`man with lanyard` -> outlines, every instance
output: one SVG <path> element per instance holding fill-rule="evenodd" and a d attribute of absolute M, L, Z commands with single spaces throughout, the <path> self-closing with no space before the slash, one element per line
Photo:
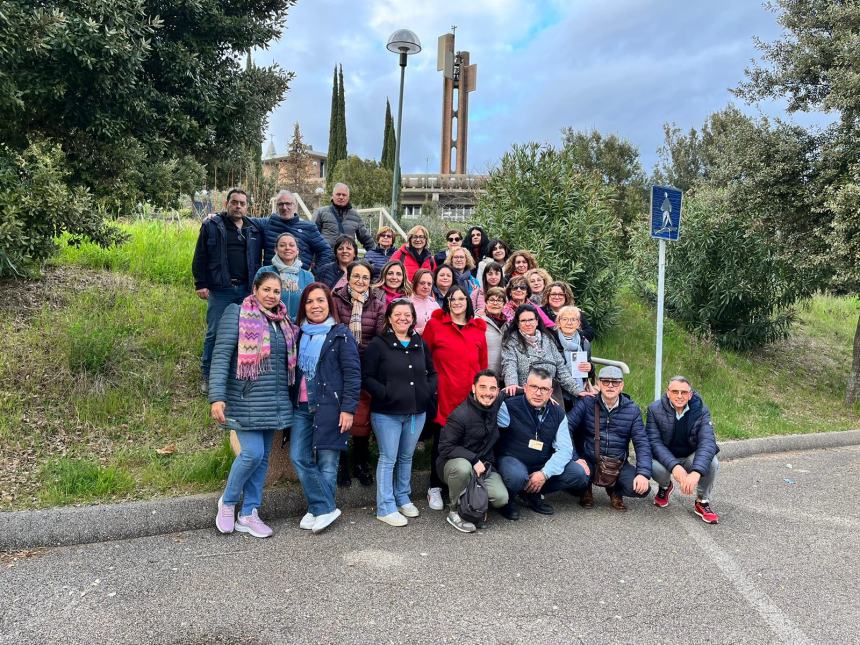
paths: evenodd
<path fill-rule="evenodd" d="M 342 183 L 338 183 L 334 186 L 330 205 L 317 210 L 314 215 L 314 220 L 319 231 L 332 248 L 339 236 L 344 235 L 354 240 L 358 239 L 367 251 L 376 247 L 375 240 L 366 227 L 358 212 L 352 206 L 349 200 L 350 194 L 349 187 Z"/>
<path fill-rule="evenodd" d="M 534 367 L 529 372 L 523 393 L 511 396 L 499 407 L 498 422 L 500 437 L 496 450 L 499 471 L 509 492 L 509 503 L 500 509 L 503 516 L 510 520 L 519 520 L 520 512 L 514 497 L 518 495 L 535 512 L 548 515 L 553 514 L 554 508 L 543 500 L 543 494 L 566 489 L 579 490 L 587 487 L 587 478 L 577 464 L 571 462 L 572 444 L 564 408 L 550 400 L 553 387 L 551 375 L 542 368 Z M 511 386 L 505 391 L 510 395 L 518 388 Z"/>
<path fill-rule="evenodd" d="M 224 211 L 208 218 L 202 222 L 192 262 L 192 271 L 197 297 L 207 301 L 207 327 L 201 360 L 202 385 L 201 390 L 207 393 L 210 365 L 218 324 L 225 309 L 232 303 L 240 304 L 251 292 L 251 282 L 261 265 L 263 234 L 259 227 L 247 217 L 248 199 L 246 192 L 238 188 L 231 188 L 227 194 Z"/>

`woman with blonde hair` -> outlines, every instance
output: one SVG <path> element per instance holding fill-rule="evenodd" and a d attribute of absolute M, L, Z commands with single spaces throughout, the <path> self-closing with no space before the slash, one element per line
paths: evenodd
<path fill-rule="evenodd" d="M 525 250 L 520 250 L 511 254 L 505 263 L 504 267 L 504 271 L 507 281 L 516 276 L 523 276 L 530 270 L 538 267 L 536 259 L 530 252 Z"/>
<path fill-rule="evenodd" d="M 399 260 L 392 260 L 385 264 L 380 273 L 379 281 L 372 286 L 385 294 L 385 300 L 386 306 L 394 300 L 398 298 L 409 298 L 412 294 L 412 288 L 406 277 L 405 267 Z"/>
<path fill-rule="evenodd" d="M 528 271 L 525 275 L 527 281 L 531 289 L 532 293 L 529 299 L 537 306 L 541 306 L 543 299 L 543 294 L 547 287 L 552 281 L 550 274 L 543 268 L 537 267 Z"/>
<path fill-rule="evenodd" d="M 373 277 L 377 278 L 381 270 L 392 258 L 397 249 L 394 243 L 396 238 L 396 233 L 391 227 L 385 226 L 381 226 L 377 231 L 375 239 L 376 241 L 376 247 L 367 251 L 364 258 L 373 267 Z"/>
<path fill-rule="evenodd" d="M 421 225 L 417 225 L 408 230 L 406 243 L 392 254 L 391 260 L 398 260 L 402 262 L 405 268 L 407 280 L 411 282 L 416 272 L 420 269 L 435 270 L 437 265 L 430 250 L 430 237 L 428 229 Z"/>
<path fill-rule="evenodd" d="M 471 296 L 472 292 L 480 288 L 480 285 L 472 273 L 475 268 L 475 263 L 470 252 L 464 247 L 456 247 L 451 250 L 448 258 L 444 264 L 451 266 L 454 274 L 454 283 L 463 287 L 466 291 L 467 295 Z"/>

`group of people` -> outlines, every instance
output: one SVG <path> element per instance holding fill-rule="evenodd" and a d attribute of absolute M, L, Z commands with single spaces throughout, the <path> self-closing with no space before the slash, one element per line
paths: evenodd
<path fill-rule="evenodd" d="M 554 512 L 543 495 L 562 489 L 579 496 L 582 507 L 593 507 L 592 483 L 606 489 L 613 509 L 625 511 L 624 497 L 647 497 L 652 476 L 659 486 L 653 503 L 663 508 L 677 483 L 684 494 L 697 494 L 693 510 L 707 523 L 719 521 L 709 502 L 719 462 L 710 412 L 684 376 L 671 379 L 665 397 L 650 406 L 645 427 L 638 405 L 625 393 L 622 370 L 608 365 L 596 373 L 590 356 L 594 334 L 566 283 L 554 280 L 529 251 L 512 249 L 502 240 L 489 238 L 481 227 L 446 232 L 446 248 L 433 254 L 429 231 L 422 225 L 412 226 L 399 246 L 396 231 L 384 226 L 372 235 L 349 201 L 349 187 L 337 183 L 329 205 L 316 211 L 313 223 L 298 218 L 294 194 L 281 190 L 274 199 L 277 212 L 267 218 L 247 217 L 248 196 L 241 188 L 228 191 L 224 210 L 202 222 L 192 266 L 197 295 L 207 301 L 207 328 L 201 361 L 202 387 L 208 394 L 212 416 L 221 425 L 235 431 L 240 447 L 217 507 L 216 526 L 223 533 L 238 531 L 265 538 L 273 532 L 258 515 L 273 437 L 281 429 L 308 505 L 299 527 L 318 533 L 332 524 L 341 513 L 336 504 L 337 486 L 351 486 L 353 476 L 364 486 L 376 485 L 376 518 L 390 526 L 403 526 L 420 514 L 411 493 L 413 455 L 420 441 L 432 442 L 428 503 L 431 510 L 444 511 L 447 489 L 450 525 L 466 533 L 479 527 L 458 514 L 460 496 L 475 475 L 485 485 L 491 505 L 509 520 L 519 519 L 521 503 L 544 515 Z M 371 469 L 370 438 L 375 437 L 380 458 Z M 635 466 L 627 461 L 631 440 L 635 449 Z M 366 248 L 363 260 L 358 257 L 358 242 Z"/>

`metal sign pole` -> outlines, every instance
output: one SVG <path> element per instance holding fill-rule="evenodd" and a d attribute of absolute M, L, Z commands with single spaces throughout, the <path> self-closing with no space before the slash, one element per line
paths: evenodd
<path fill-rule="evenodd" d="M 657 299 L 657 319 L 656 342 L 655 375 L 655 389 L 654 400 L 659 400 L 661 396 L 662 384 L 662 367 L 663 333 L 664 301 L 665 277 L 666 240 L 660 238 L 659 243 L 658 278 Z"/>

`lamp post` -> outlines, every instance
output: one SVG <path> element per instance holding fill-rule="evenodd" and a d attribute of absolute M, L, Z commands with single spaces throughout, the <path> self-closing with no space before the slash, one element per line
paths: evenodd
<path fill-rule="evenodd" d="M 397 204 L 398 200 L 399 164 L 403 102 L 405 70 L 407 63 L 407 56 L 421 51 L 420 40 L 414 32 L 406 29 L 401 29 L 393 33 L 388 40 L 387 49 L 395 53 L 399 53 L 400 77 L 400 84 L 398 106 L 398 114 L 396 130 L 394 167 L 393 172 L 391 206 L 391 215 L 399 222 L 401 218 Z"/>

